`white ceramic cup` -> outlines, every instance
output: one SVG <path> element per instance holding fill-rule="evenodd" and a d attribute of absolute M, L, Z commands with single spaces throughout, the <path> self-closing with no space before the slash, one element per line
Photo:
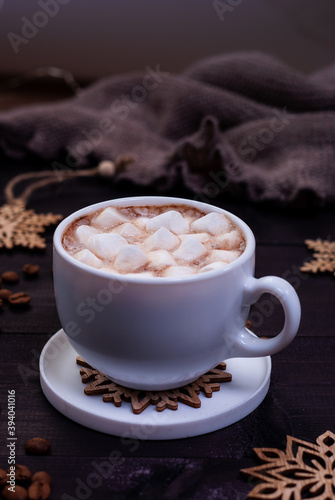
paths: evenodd
<path fill-rule="evenodd" d="M 114 381 L 131 388 L 150 390 L 164 390 L 188 384 L 224 360 L 235 357 L 257 357 L 271 355 L 285 348 L 296 335 L 300 320 L 300 302 L 294 289 L 289 283 L 278 277 L 270 276 L 254 279 L 255 239 L 251 230 L 241 219 L 222 209 L 200 202 L 177 198 L 149 196 L 122 198 L 98 203 L 75 212 L 60 223 L 54 234 L 54 281 L 57 309 L 62 326 L 76 352 L 93 366 Z M 77 218 L 109 206 L 167 205 L 185 204 L 207 212 L 217 212 L 227 214 L 242 230 L 246 239 L 246 250 L 235 261 L 220 269 L 189 276 L 172 278 L 131 276 L 117 274 L 93 268 L 74 259 L 62 246 L 62 235 L 71 222 Z M 276 295 L 284 309 L 285 321 L 283 329 L 276 337 L 269 339 L 260 339 L 248 331 L 245 326 L 251 304 L 266 292 Z"/>

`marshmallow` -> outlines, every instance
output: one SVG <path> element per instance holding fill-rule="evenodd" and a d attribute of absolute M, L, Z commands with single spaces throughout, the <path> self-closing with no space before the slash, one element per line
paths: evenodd
<path fill-rule="evenodd" d="M 136 225 L 140 228 L 145 230 L 146 228 L 147 223 L 150 221 L 150 217 L 140 216 L 136 218 Z"/>
<path fill-rule="evenodd" d="M 231 232 L 217 236 L 214 243 L 216 247 L 225 250 L 231 250 L 234 248 L 239 248 L 240 246 L 241 241 L 241 237 L 238 231 L 236 230 L 231 231 Z"/>
<path fill-rule="evenodd" d="M 191 229 L 196 232 L 207 232 L 213 235 L 217 235 L 217 234 L 229 231 L 229 221 L 223 213 L 212 212 L 198 219 L 191 224 Z"/>
<path fill-rule="evenodd" d="M 173 254 L 175 258 L 185 261 L 193 261 L 200 258 L 206 254 L 207 250 L 201 242 L 196 239 L 192 235 L 185 238 L 177 250 Z"/>
<path fill-rule="evenodd" d="M 79 226 L 78 226 L 75 232 L 75 237 L 78 242 L 82 244 L 86 243 L 89 237 L 95 234 L 98 234 L 99 232 L 96 228 L 86 225 L 81 225 Z"/>
<path fill-rule="evenodd" d="M 196 270 L 192 268 L 187 266 L 171 266 L 165 270 L 164 275 L 166 277 L 178 277 L 191 275 L 195 274 Z"/>
<path fill-rule="evenodd" d="M 134 206 L 133 209 L 137 217 L 146 217 L 150 214 L 151 210 L 150 207 L 146 206 Z"/>
<path fill-rule="evenodd" d="M 147 263 L 147 257 L 138 246 L 134 245 L 128 245 L 122 247 L 119 252 L 115 260 L 114 265 L 115 270 L 122 273 L 131 273 L 137 270 L 143 266 Z"/>
<path fill-rule="evenodd" d="M 228 262 L 216 261 L 214 262 L 212 262 L 212 263 L 205 266 L 200 269 L 199 272 L 200 273 L 206 272 L 214 270 L 219 269 L 226 266 Z"/>
<path fill-rule="evenodd" d="M 208 260 L 210 264 L 211 263 L 218 261 L 223 261 L 221 262 L 229 263 L 233 261 L 238 257 L 240 256 L 240 252 L 232 250 L 213 250 L 210 255 Z"/>
<path fill-rule="evenodd" d="M 86 249 L 84 249 L 80 251 L 73 255 L 75 259 L 89 266 L 96 268 L 102 268 L 103 266 L 103 262 L 93 254 L 90 250 Z"/>
<path fill-rule="evenodd" d="M 120 225 L 113 229 L 113 233 L 116 233 L 127 239 L 141 238 L 142 234 L 143 234 L 141 230 L 133 224 L 128 222 Z"/>
<path fill-rule="evenodd" d="M 152 218 L 148 220 L 146 226 L 147 230 L 154 231 L 158 230 L 159 228 L 164 227 L 169 230 L 175 234 L 180 234 L 185 233 L 189 231 L 189 224 L 180 213 L 174 210 L 171 210 L 166 212 Z"/>
<path fill-rule="evenodd" d="M 122 223 L 127 221 L 128 219 L 115 209 L 113 207 L 109 207 L 104 210 L 94 219 L 93 224 L 99 228 L 104 229 L 110 229 Z"/>
<path fill-rule="evenodd" d="M 179 238 L 172 233 L 167 229 L 165 227 L 161 227 L 153 234 L 146 240 L 145 245 L 149 250 L 171 250 L 181 243 L 180 242 Z"/>
<path fill-rule="evenodd" d="M 86 243 L 87 248 L 92 252 L 98 257 L 102 259 L 112 260 L 118 253 L 122 247 L 128 244 L 124 238 L 118 234 L 112 233 L 103 233 L 94 235 L 89 238 Z"/>
<path fill-rule="evenodd" d="M 204 232 L 202 233 L 192 233 L 192 238 L 196 239 L 202 243 L 207 241 L 211 238 L 210 234 Z M 181 241 L 182 239 L 182 242 L 185 238 L 190 236 L 190 234 L 183 234 L 178 236 Z"/>
<path fill-rule="evenodd" d="M 177 265 L 175 261 L 169 252 L 165 250 L 155 250 L 157 251 L 152 251 L 148 253 L 148 257 L 150 264 L 151 268 L 158 268 L 160 269 L 169 266 Z"/>

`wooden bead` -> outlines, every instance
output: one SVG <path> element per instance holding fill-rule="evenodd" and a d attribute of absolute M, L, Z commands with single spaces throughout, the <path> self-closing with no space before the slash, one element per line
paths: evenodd
<path fill-rule="evenodd" d="M 101 161 L 98 165 L 98 173 L 103 177 L 112 177 L 115 175 L 116 169 L 114 162 L 109 160 L 103 160 L 105 161 Z"/>

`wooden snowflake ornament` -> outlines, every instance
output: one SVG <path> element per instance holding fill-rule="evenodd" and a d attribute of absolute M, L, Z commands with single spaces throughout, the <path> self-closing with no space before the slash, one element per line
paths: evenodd
<path fill-rule="evenodd" d="M 258 448 L 254 450 L 258 457 L 264 464 L 243 470 L 241 472 L 261 481 L 249 493 L 248 498 L 263 500 L 300 500 L 304 499 L 325 500 L 335 500 L 335 435 L 330 430 L 317 437 L 316 445 L 287 435 L 286 452 L 277 449 L 267 448 Z"/>
<path fill-rule="evenodd" d="M 144 391 L 127 388 L 113 382 L 91 366 L 78 356 L 76 360 L 77 364 L 81 366 L 80 373 L 84 384 L 90 383 L 84 388 L 84 393 L 88 396 L 103 395 L 103 401 L 107 403 L 112 402 L 116 407 L 120 407 L 123 401 L 131 403 L 132 410 L 134 414 L 141 414 L 150 404 L 156 406 L 156 411 L 160 412 L 166 409 L 177 410 L 179 402 L 194 408 L 200 408 L 201 404 L 199 393 L 203 392 L 207 398 L 212 397 L 213 392 L 220 391 L 220 382 L 230 382 L 232 379 L 232 375 L 225 371 L 227 365 L 223 362 L 216 367 L 200 377 L 194 382 L 180 388 L 163 391 Z"/>
<path fill-rule="evenodd" d="M 34 210 L 30 209 L 26 209 L 24 200 L 17 199 L 12 202 L 4 205 L 0 208 L 0 248 L 12 249 L 17 246 L 20 246 L 31 249 L 35 248 L 42 249 L 46 247 L 45 239 L 41 236 L 47 226 L 58 223 L 62 218 L 62 215 L 49 213 L 45 214 L 36 214 Z"/>
<path fill-rule="evenodd" d="M 304 272 L 310 272 L 314 273 L 321 272 L 332 272 L 335 276 L 335 243 L 327 240 L 316 239 L 318 240 L 305 240 L 305 243 L 310 250 L 313 250 L 313 258 L 310 262 L 306 262 L 301 266 L 300 270 Z"/>

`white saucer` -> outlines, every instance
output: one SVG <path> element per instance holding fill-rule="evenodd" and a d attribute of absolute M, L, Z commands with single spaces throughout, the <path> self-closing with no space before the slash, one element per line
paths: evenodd
<path fill-rule="evenodd" d="M 121 407 L 115 407 L 113 403 L 103 403 L 101 395 L 93 396 L 86 396 L 79 372 L 80 368 L 76 363 L 77 354 L 70 344 L 63 330 L 59 330 L 45 345 L 40 358 L 40 378 L 42 390 L 49 401 L 58 411 L 72 420 L 92 429 L 113 435 L 146 440 L 186 438 L 211 432 L 235 423 L 249 414 L 258 407 L 265 397 L 269 388 L 271 369 L 271 357 L 253 358 L 235 358 L 227 361 L 227 372 L 232 373 L 232 382 L 221 384 L 221 391 L 213 393 L 212 398 L 207 398 L 200 392 L 201 407 L 197 409 L 178 403 L 178 411 L 167 410 L 158 413 L 154 406 L 150 406 L 139 415 L 133 414 L 130 403 L 123 402 Z"/>

